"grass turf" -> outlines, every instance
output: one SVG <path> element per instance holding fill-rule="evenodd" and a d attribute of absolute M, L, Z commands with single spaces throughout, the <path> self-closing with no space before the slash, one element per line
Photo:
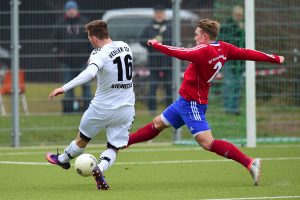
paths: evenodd
<path fill-rule="evenodd" d="M 0 187 L 1 195 L 0 199 L 29 199 L 33 200 L 38 199 L 132 199 L 194 199 L 250 197 L 299 196 L 300 196 L 300 173 L 299 169 L 300 163 L 300 145 L 278 146 L 261 146 L 255 149 L 242 148 L 246 153 L 253 156 L 264 158 L 262 182 L 260 186 L 253 186 L 250 174 L 240 165 L 217 156 L 209 152 L 204 151 L 197 147 L 189 147 L 166 145 L 144 145 L 142 146 L 134 146 L 121 152 L 115 164 L 105 174 L 111 188 L 109 191 L 98 191 L 91 177 L 84 178 L 77 175 L 73 168 L 67 171 L 51 165 L 28 165 L 0 164 Z M 38 162 L 45 163 L 44 155 L 48 150 L 55 151 L 55 147 L 46 147 L 44 148 L 22 148 L 18 149 L 0 148 L 0 161 Z M 102 146 L 87 147 L 86 153 L 91 153 L 98 157 L 100 151 L 105 148 Z M 171 161 L 166 163 L 163 161 Z"/>

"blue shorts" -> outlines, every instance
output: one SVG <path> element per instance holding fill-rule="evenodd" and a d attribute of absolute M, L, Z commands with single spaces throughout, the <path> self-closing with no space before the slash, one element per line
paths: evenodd
<path fill-rule="evenodd" d="M 177 129 L 184 125 L 185 124 L 194 137 L 197 133 L 205 131 L 210 130 L 208 122 L 207 123 L 205 115 L 207 108 L 207 104 L 199 104 L 195 101 L 188 101 L 181 97 L 180 97 L 163 112 L 161 116 L 163 121 L 166 125 L 170 125 Z"/>

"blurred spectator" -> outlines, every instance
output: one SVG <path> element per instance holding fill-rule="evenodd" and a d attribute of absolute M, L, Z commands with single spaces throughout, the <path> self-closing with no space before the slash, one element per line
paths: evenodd
<path fill-rule="evenodd" d="M 149 97 L 148 104 L 148 108 L 153 115 L 156 111 L 156 94 L 159 84 L 162 83 L 166 91 L 166 104 L 169 105 L 172 103 L 172 77 L 171 62 L 171 58 L 164 55 L 158 53 L 151 47 L 147 46 L 146 41 L 153 38 L 160 42 L 165 42 L 163 43 L 167 45 L 171 45 L 171 25 L 166 19 L 165 7 L 158 5 L 154 7 L 153 21 L 145 28 L 141 37 L 142 39 L 142 45 L 148 49 L 149 54 L 148 61 L 147 65 L 150 71 L 150 88 L 148 96 Z"/>
<path fill-rule="evenodd" d="M 0 86 L 1 86 L 3 78 L 4 78 L 5 73 L 8 69 L 8 65 L 9 59 L 10 58 L 9 51 L 4 48 L 0 46 Z"/>
<path fill-rule="evenodd" d="M 53 38 L 55 41 L 52 51 L 58 54 L 59 62 L 61 68 L 63 73 L 63 82 L 67 82 L 71 80 L 75 77 L 86 67 L 87 57 L 86 52 L 90 51 L 90 47 L 88 42 L 87 35 L 84 31 L 84 26 L 88 21 L 87 19 L 80 15 L 78 4 L 74 1 L 67 1 L 64 6 L 65 13 L 63 18 L 58 21 L 57 26 L 53 34 Z M 80 105 L 78 101 L 75 97 L 74 91 L 73 89 L 65 93 L 63 104 L 63 112 L 67 113 L 72 112 L 80 111 Z M 83 106 L 81 110 L 85 110 L 88 108 L 91 98 L 91 92 L 90 83 L 82 85 Z"/>
<path fill-rule="evenodd" d="M 243 81 L 243 75 L 245 63 L 244 61 L 231 61 L 226 63 L 223 69 L 224 83 L 223 87 L 224 101 L 224 109 L 225 113 L 233 114 L 238 115 L 240 114 L 239 106 L 240 100 L 240 94 Z M 221 27 L 219 39 L 230 43 L 239 47 L 245 47 L 244 19 L 244 10 L 241 5 L 234 6 L 232 11 L 232 15 Z"/>

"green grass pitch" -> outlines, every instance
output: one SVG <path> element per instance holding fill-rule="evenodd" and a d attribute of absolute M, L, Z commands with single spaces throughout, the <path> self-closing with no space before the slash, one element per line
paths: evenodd
<path fill-rule="evenodd" d="M 154 145 L 145 144 L 134 146 L 120 152 L 115 165 L 108 170 L 105 175 L 111 188 L 109 191 L 98 191 L 92 177 L 82 177 L 77 175 L 73 167 L 66 171 L 58 167 L 46 163 L 44 156 L 47 151 L 56 151 L 56 147 L 22 148 L 18 149 L 0 148 L 0 200 L 44 199 L 68 199 L 72 200 L 93 199 L 137 199 L 142 200 L 153 199 L 248 199 L 289 198 L 300 199 L 300 145 L 266 145 L 253 149 L 243 148 L 243 151 L 252 156 L 261 157 L 263 162 L 262 180 L 260 186 L 253 186 L 250 174 L 240 165 L 194 146 Z M 87 148 L 86 152 L 98 157 L 104 146 L 93 146 Z M 11 160 L 11 165 L 5 162 Z"/>

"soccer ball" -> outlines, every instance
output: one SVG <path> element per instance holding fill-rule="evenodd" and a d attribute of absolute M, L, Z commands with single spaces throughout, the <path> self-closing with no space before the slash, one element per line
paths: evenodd
<path fill-rule="evenodd" d="M 92 155 L 90 154 L 83 154 L 79 156 L 78 156 L 75 161 L 75 169 L 78 174 L 82 176 L 87 177 L 92 175 L 92 170 L 96 167 L 97 163 L 97 159 Z"/>

